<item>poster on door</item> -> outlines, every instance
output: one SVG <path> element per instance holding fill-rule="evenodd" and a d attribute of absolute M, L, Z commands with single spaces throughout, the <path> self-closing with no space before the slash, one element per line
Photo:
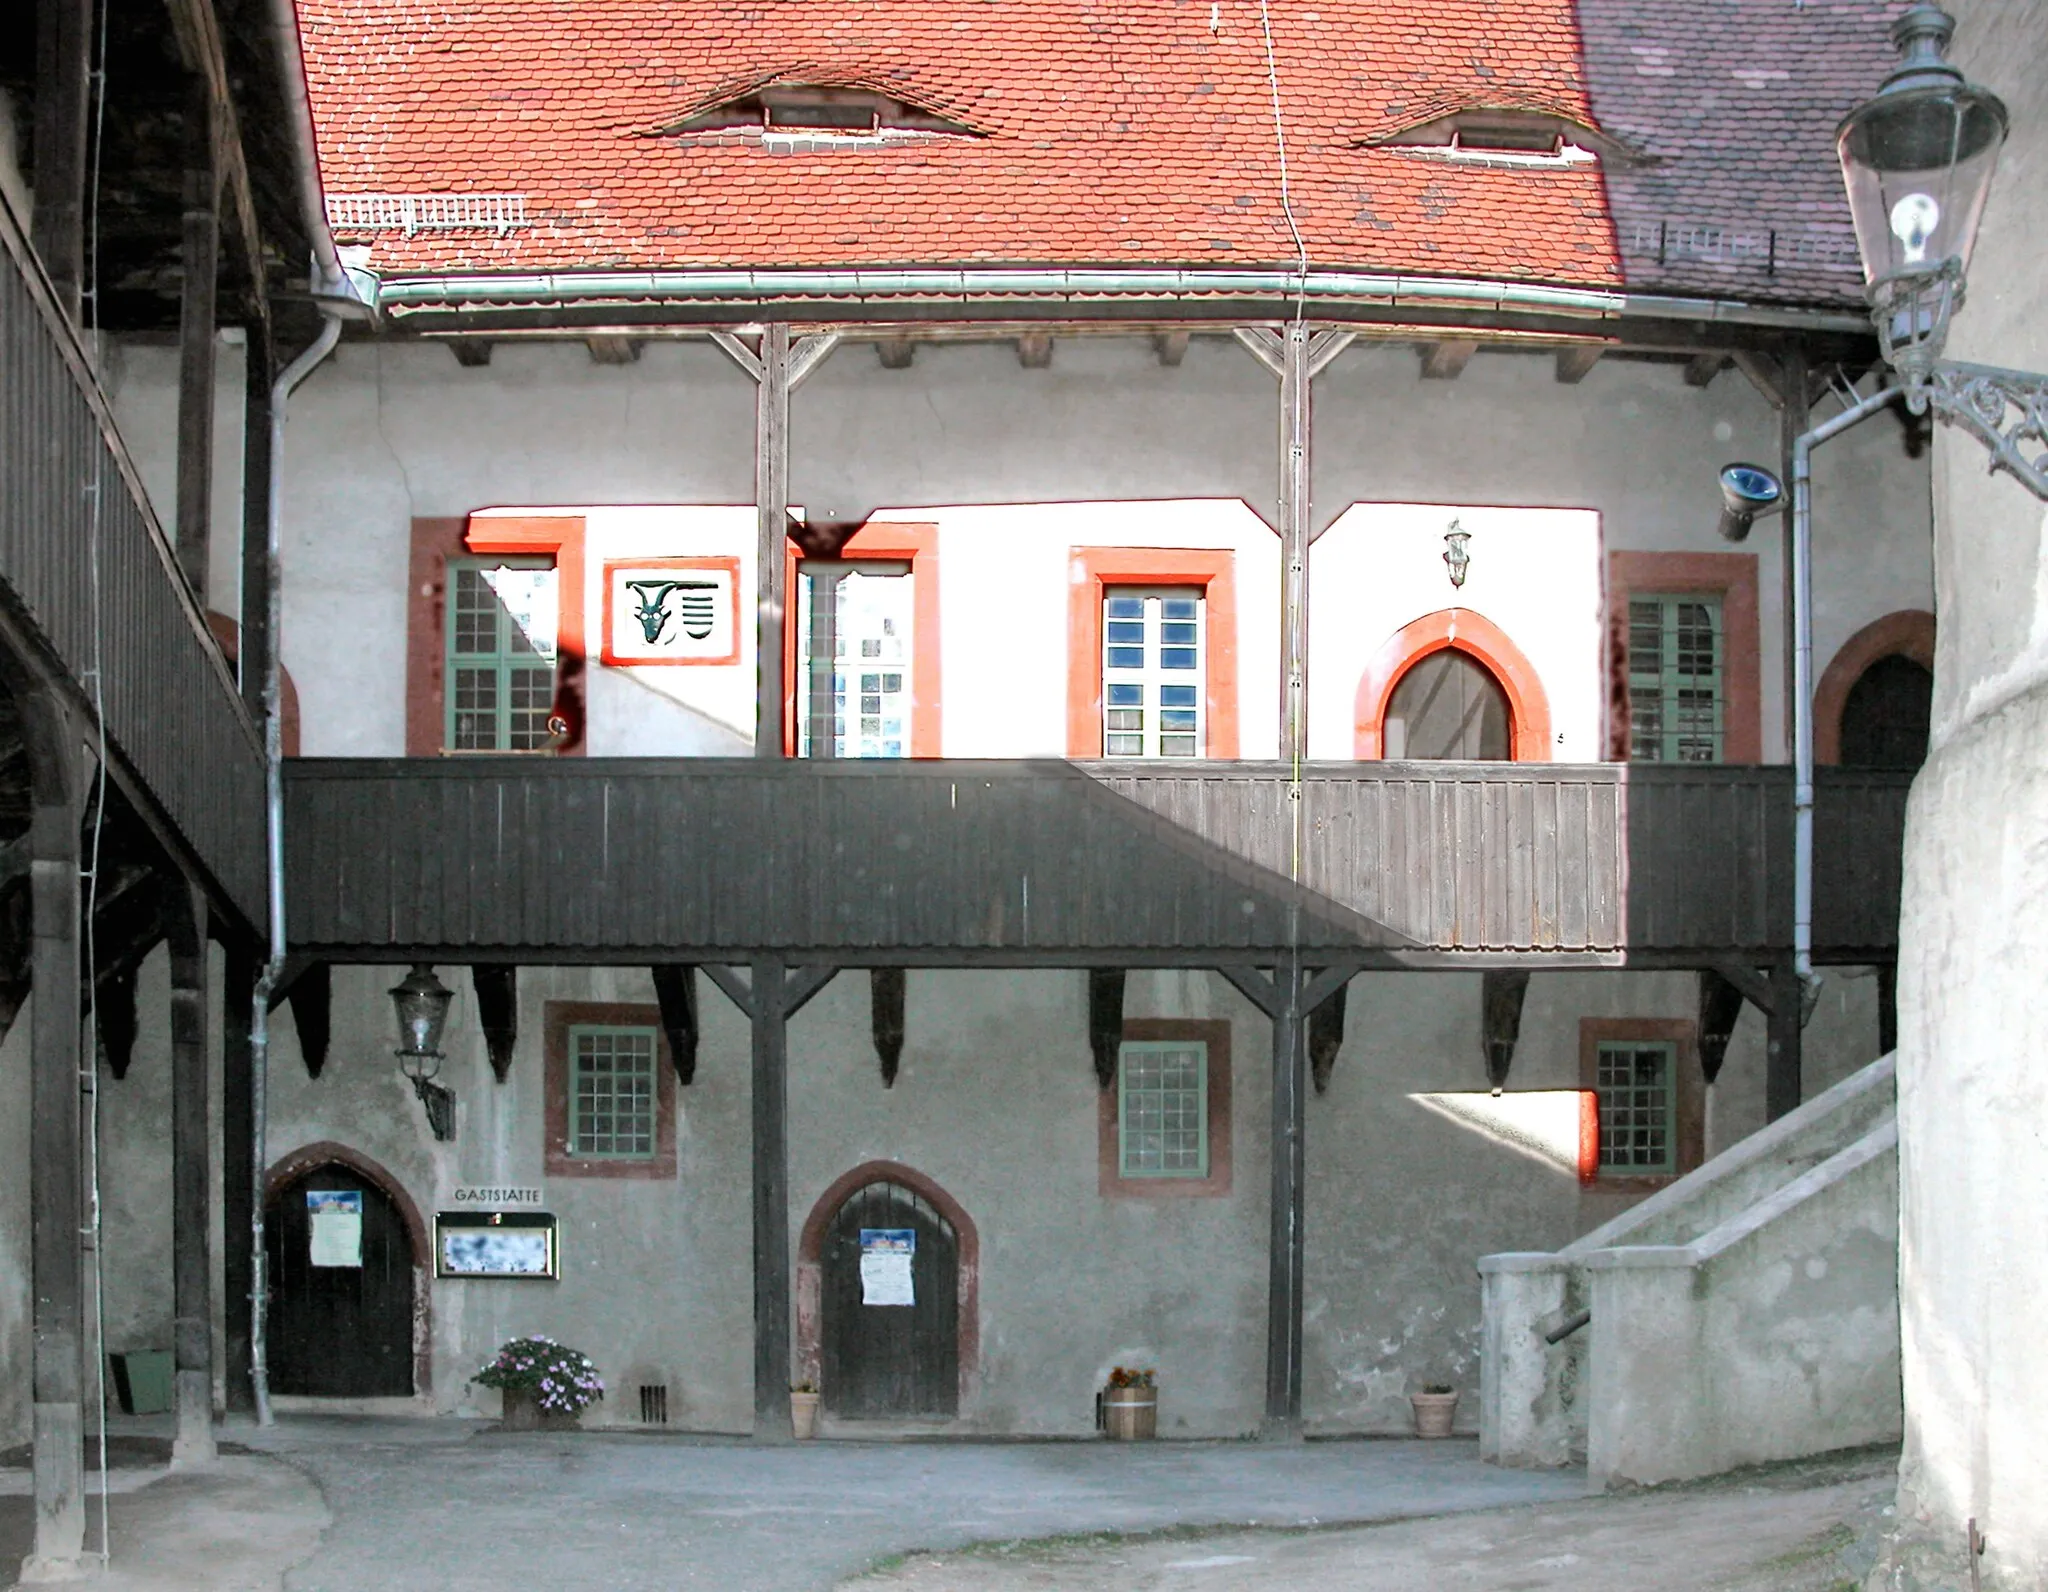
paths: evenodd
<path fill-rule="evenodd" d="M 860 1269 L 863 1305 L 887 1307 L 912 1306 L 915 1302 L 912 1270 L 916 1246 L 916 1231 L 909 1229 L 864 1229 L 860 1230 Z"/>
<path fill-rule="evenodd" d="M 309 1264 L 318 1268 L 362 1268 L 363 1194 L 358 1190 L 310 1190 L 305 1193 L 310 1221 Z"/>
<path fill-rule="evenodd" d="M 609 560 L 604 563 L 602 661 L 611 666 L 736 664 L 740 654 L 739 601 L 739 560 L 732 557 L 650 557 L 630 560 Z"/>

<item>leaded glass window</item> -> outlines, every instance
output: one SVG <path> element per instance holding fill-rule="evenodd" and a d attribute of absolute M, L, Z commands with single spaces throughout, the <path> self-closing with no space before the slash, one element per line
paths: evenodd
<path fill-rule="evenodd" d="M 1103 611 L 1103 755 L 1113 758 L 1194 758 L 1202 755 L 1206 729 L 1203 703 L 1205 675 L 1204 596 L 1199 588 L 1106 588 Z"/>
<path fill-rule="evenodd" d="M 1600 1042 L 1597 1055 L 1596 1087 L 1600 1122 L 1600 1169 L 1603 1174 L 1629 1176 L 1662 1175 L 1676 1172 L 1676 1046 L 1669 1042 L 1624 1040 Z"/>
<path fill-rule="evenodd" d="M 575 1026 L 570 1029 L 570 1057 L 568 1147 L 573 1156 L 612 1159 L 652 1159 L 657 1151 L 657 1035 L 653 1029 Z"/>
<path fill-rule="evenodd" d="M 1202 1178 L 1208 1176 L 1207 1045 L 1199 1041 L 1126 1042 L 1120 1047 L 1118 1112 L 1120 1171 L 1125 1178 L 1172 1177 Z"/>
<path fill-rule="evenodd" d="M 1717 763 L 1723 760 L 1725 744 L 1724 634 L 1721 599 L 1716 595 L 1692 594 L 1678 596 L 1634 595 L 1629 600 L 1629 694 L 1631 759 L 1645 762 Z"/>
<path fill-rule="evenodd" d="M 548 747 L 555 681 L 557 578 L 554 568 L 531 561 L 460 560 L 449 563 L 446 680 L 446 747 L 458 751 L 534 751 Z"/>

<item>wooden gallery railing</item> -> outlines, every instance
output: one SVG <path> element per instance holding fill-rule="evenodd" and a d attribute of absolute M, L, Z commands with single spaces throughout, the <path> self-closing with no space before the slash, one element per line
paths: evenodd
<path fill-rule="evenodd" d="M 1288 776 L 1278 764 L 1082 765 L 1045 763 L 473 758 L 295 760 L 288 765 L 287 837 L 293 950 L 348 960 L 484 951 L 514 960 L 707 959 L 763 950 L 850 960 L 1254 961 L 1281 948 L 1353 952 L 1380 966 L 1504 962 L 1683 965 L 1717 953 L 1781 957 L 1790 939 L 1791 784 L 1787 769 L 1475 764 L 1318 764 L 1303 773 L 1298 858 Z M 1824 772 L 1820 801 L 1819 941 L 1823 959 L 1884 959 L 1895 942 L 1904 776 Z"/>
<path fill-rule="evenodd" d="M 40 648 L 45 672 L 67 681 L 77 704 L 90 710 L 97 678 L 109 746 L 230 899 L 255 924 L 265 912 L 262 748 L 219 651 L 155 517 L 76 337 L 54 303 L 15 218 L 0 203 L 0 597 Z"/>

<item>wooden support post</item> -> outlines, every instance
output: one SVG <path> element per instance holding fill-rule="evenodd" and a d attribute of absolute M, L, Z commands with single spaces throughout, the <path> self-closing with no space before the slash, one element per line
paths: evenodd
<path fill-rule="evenodd" d="M 62 310 L 76 324 L 80 321 L 84 263 L 84 212 L 94 0 L 41 0 L 35 10 L 37 33 L 33 145 L 35 160 L 31 239 Z"/>
<path fill-rule="evenodd" d="M 291 984 L 286 999 L 290 1008 L 304 1066 L 309 1078 L 318 1079 L 324 1069 L 331 1046 L 332 971 L 329 963 L 310 964 Z"/>
<path fill-rule="evenodd" d="M 255 1223 L 255 1157 L 250 1030 L 258 954 L 253 946 L 226 945 L 223 1007 L 221 1135 L 225 1405 L 229 1412 L 253 1413 L 255 1406 L 251 1375 L 253 1263 L 251 1240 Z"/>
<path fill-rule="evenodd" d="M 785 964 L 779 957 L 765 956 L 755 959 L 751 968 L 754 1315 L 754 1435 L 758 1441 L 789 1441 L 793 1436 L 790 1414 L 791 1291 L 787 1124 L 787 1014 L 784 1000 Z"/>
<path fill-rule="evenodd" d="M 1897 1047 L 1897 962 L 1880 963 L 1876 970 L 1878 998 L 1878 1045 L 1880 1057 L 1893 1053 Z"/>
<path fill-rule="evenodd" d="M 84 1545 L 83 1420 L 82 1108 L 92 1062 L 81 1053 L 80 993 L 80 816 L 74 772 L 67 764 L 39 791 L 32 819 L 33 1008 L 30 1100 L 34 1546 L 21 1580 L 58 1579 L 79 1570 Z M 63 759 L 76 755 L 67 740 L 55 749 Z"/>
<path fill-rule="evenodd" d="M 171 1133 L 176 1437 L 173 1448 L 173 1466 L 207 1464 L 216 1456 L 212 1414 L 211 1243 L 208 1005 L 207 977 L 209 905 L 202 890 L 189 886 L 173 904 L 169 936 L 172 1091 Z"/>
<path fill-rule="evenodd" d="M 1311 332 L 1305 321 L 1290 322 L 1284 335 L 1281 370 L 1281 442 L 1279 512 L 1282 553 L 1281 633 L 1283 646 L 1280 715 L 1280 755 L 1296 766 L 1307 757 L 1308 591 L 1307 569 L 1312 530 L 1311 473 L 1313 370 L 1311 366 Z"/>
<path fill-rule="evenodd" d="M 686 1087 L 693 1083 L 697 1064 L 700 1032 L 695 974 L 697 969 L 692 964 L 656 964 L 650 970 L 656 993 L 659 1013 L 679 1085 Z"/>
<path fill-rule="evenodd" d="M 1802 1100 L 1802 1032 L 1805 1004 L 1800 980 L 1789 962 L 1774 966 L 1770 971 L 1771 1005 L 1768 1015 L 1767 1065 L 1765 1099 L 1766 1121 L 1774 1121 L 1796 1108 Z"/>
<path fill-rule="evenodd" d="M 248 317 L 244 380 L 240 619 L 237 659 L 238 681 L 244 705 L 260 729 L 263 715 L 265 664 L 270 650 L 268 524 L 271 477 L 271 385 L 274 378 L 272 345 L 267 324 L 259 316 Z"/>
<path fill-rule="evenodd" d="M 179 563 L 203 608 L 209 607 L 210 542 L 219 224 L 218 146 L 210 87 L 205 77 L 195 72 L 188 79 L 185 110 L 184 189 L 178 421 L 176 551 Z"/>
<path fill-rule="evenodd" d="M 763 330 L 758 353 L 756 460 L 757 550 L 757 712 L 754 753 L 758 758 L 777 759 L 785 755 L 783 716 L 786 630 L 785 553 L 788 526 L 790 329 L 786 323 L 775 323 Z"/>
<path fill-rule="evenodd" d="M 1272 1026 L 1271 1179 L 1267 1371 L 1265 1436 L 1293 1440 L 1301 1435 L 1305 1241 L 1305 1031 L 1302 972 L 1298 955 L 1293 955 L 1277 970 Z"/>
<path fill-rule="evenodd" d="M 515 1053 L 517 1036 L 517 966 L 513 964 L 476 964 L 471 968 L 473 989 L 477 1002 L 479 1025 L 486 1039 L 487 1055 L 497 1081 L 501 1084 L 507 1080 Z"/>

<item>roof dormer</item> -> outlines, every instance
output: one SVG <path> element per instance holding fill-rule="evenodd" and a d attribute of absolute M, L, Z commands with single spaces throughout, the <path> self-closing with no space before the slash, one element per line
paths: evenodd
<path fill-rule="evenodd" d="M 869 88 L 776 80 L 719 98 L 654 131 L 692 141 L 757 141 L 768 147 L 829 147 L 929 141 L 938 139 L 982 136 L 976 129 L 903 99 Z"/>
<path fill-rule="evenodd" d="M 1398 150 L 1462 163 L 1538 167 L 1573 167 L 1607 161 L 1635 165 L 1641 158 L 1598 128 L 1554 112 L 1523 107 L 1464 107 L 1360 142 L 1365 146 Z"/>

